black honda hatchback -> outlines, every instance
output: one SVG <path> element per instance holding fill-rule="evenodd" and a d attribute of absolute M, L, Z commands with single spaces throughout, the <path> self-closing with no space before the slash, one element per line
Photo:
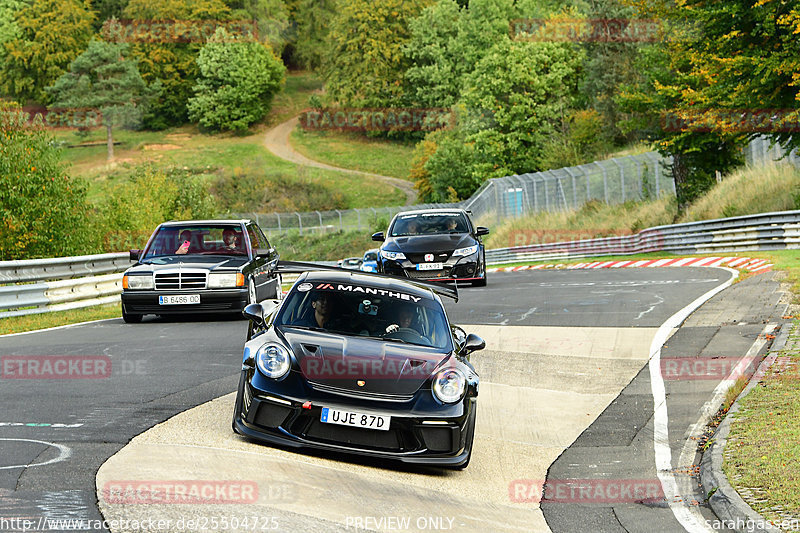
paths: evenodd
<path fill-rule="evenodd" d="M 386 233 L 380 232 L 372 235 L 372 240 L 384 243 L 380 247 L 377 263 L 378 272 L 404 276 L 414 279 L 440 281 L 466 281 L 478 286 L 485 286 L 487 282 L 484 246 L 480 238 L 489 233 L 488 228 L 474 225 L 465 211 L 458 209 L 431 209 L 398 213 L 392 220 Z"/>

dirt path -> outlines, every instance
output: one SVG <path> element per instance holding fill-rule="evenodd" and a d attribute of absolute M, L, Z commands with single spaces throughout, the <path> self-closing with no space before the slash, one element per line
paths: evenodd
<path fill-rule="evenodd" d="M 291 146 L 289 139 L 291 133 L 298 123 L 298 117 L 294 117 L 268 131 L 265 138 L 265 145 L 269 151 L 280 158 L 300 165 L 372 177 L 379 179 L 401 190 L 406 196 L 405 206 L 417 203 L 417 196 L 412 183 L 401 179 L 371 173 L 362 171 L 342 168 L 311 160 L 298 152 Z"/>

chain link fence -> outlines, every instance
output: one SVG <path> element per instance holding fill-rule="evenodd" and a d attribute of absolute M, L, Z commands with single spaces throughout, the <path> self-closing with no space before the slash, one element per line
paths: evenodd
<path fill-rule="evenodd" d="M 237 217 L 254 219 L 267 234 L 309 234 L 351 230 L 364 231 L 379 231 L 385 229 L 392 217 L 400 211 L 441 207 L 461 207 L 471 212 L 473 218 L 484 224 L 499 223 L 504 219 L 539 211 L 555 211 L 577 209 L 588 201 L 595 200 L 610 204 L 661 198 L 665 195 L 675 196 L 675 185 L 667 170 L 671 162 L 671 157 L 666 158 L 655 152 L 646 153 L 604 160 L 576 166 L 487 180 L 469 199 L 457 203 L 426 204 L 327 211 L 281 213 L 236 213 Z M 800 168 L 800 158 L 796 150 L 787 155 L 783 149 L 764 136 L 753 140 L 745 149 L 746 164 L 755 166 L 782 159 Z"/>

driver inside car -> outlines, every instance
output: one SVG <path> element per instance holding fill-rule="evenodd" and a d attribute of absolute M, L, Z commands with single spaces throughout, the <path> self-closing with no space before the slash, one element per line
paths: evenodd
<path fill-rule="evenodd" d="M 415 315 L 414 309 L 404 306 L 397 311 L 395 319 L 395 323 L 390 324 L 386 329 L 386 333 L 393 333 L 402 328 L 405 329 L 412 329 L 419 334 L 419 332 L 412 326 Z"/>

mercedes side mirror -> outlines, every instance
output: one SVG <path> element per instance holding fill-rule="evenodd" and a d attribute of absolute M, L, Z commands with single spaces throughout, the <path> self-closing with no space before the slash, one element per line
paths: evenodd
<path fill-rule="evenodd" d="M 372 233 L 371 239 L 374 241 L 381 242 L 385 241 L 385 237 L 383 232 L 377 232 L 373 234 Z"/>
<path fill-rule="evenodd" d="M 131 261 L 136 261 L 138 262 L 140 258 L 142 250 L 136 249 L 132 249 L 130 250 L 129 251 L 129 257 Z"/>
<path fill-rule="evenodd" d="M 490 232 L 488 228 L 480 226 L 479 225 L 476 229 L 476 236 L 481 236 L 488 235 Z"/>

